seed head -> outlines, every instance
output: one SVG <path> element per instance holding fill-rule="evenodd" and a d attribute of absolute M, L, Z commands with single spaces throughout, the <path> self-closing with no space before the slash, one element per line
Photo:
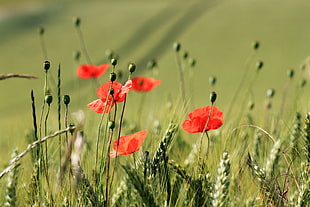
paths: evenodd
<path fill-rule="evenodd" d="M 192 67 L 195 67 L 196 63 L 196 59 L 191 58 L 189 61 L 189 65 Z"/>
<path fill-rule="evenodd" d="M 216 100 L 217 96 L 216 91 L 215 93 L 214 91 L 210 93 L 210 100 L 213 105 Z"/>
<path fill-rule="evenodd" d="M 110 89 L 109 94 L 112 95 L 114 94 L 114 89 L 112 89 L 114 88 Z"/>
<path fill-rule="evenodd" d="M 53 99 L 52 95 L 46 95 L 45 98 L 45 102 L 49 105 L 52 103 Z"/>
<path fill-rule="evenodd" d="M 66 106 L 67 105 L 70 103 L 70 96 L 68 95 L 64 95 L 63 98 L 63 102 Z"/>
<path fill-rule="evenodd" d="M 183 59 L 187 59 L 188 57 L 188 52 L 185 51 L 183 54 Z"/>
<path fill-rule="evenodd" d="M 294 76 L 294 71 L 295 70 L 291 69 L 287 71 L 287 74 L 290 79 L 292 79 Z"/>
<path fill-rule="evenodd" d="M 306 80 L 304 79 L 302 79 L 300 83 L 300 86 L 303 87 L 306 85 Z"/>
<path fill-rule="evenodd" d="M 80 59 L 81 53 L 78 49 L 77 51 L 73 52 L 73 57 L 75 61 L 78 61 Z"/>
<path fill-rule="evenodd" d="M 81 23 L 81 19 L 78 17 L 74 17 L 73 20 L 73 24 L 77 27 L 79 27 Z"/>
<path fill-rule="evenodd" d="M 264 62 L 262 61 L 258 61 L 256 65 L 257 70 L 260 71 L 258 70 L 262 69 L 263 65 L 264 67 Z"/>
<path fill-rule="evenodd" d="M 111 82 L 115 81 L 117 76 L 116 73 L 112 72 L 111 74 L 110 72 L 110 81 L 113 81 Z"/>
<path fill-rule="evenodd" d="M 46 72 L 50 69 L 50 62 L 48 61 L 46 61 L 43 63 L 43 67 Z"/>
<path fill-rule="evenodd" d="M 147 66 L 148 69 L 152 69 L 156 67 L 157 65 L 157 63 L 155 59 L 151 59 L 153 60 L 148 61 Z"/>
<path fill-rule="evenodd" d="M 273 89 L 268 89 L 267 92 L 267 96 L 268 98 L 272 98 L 275 94 L 275 90 Z"/>
<path fill-rule="evenodd" d="M 260 47 L 260 43 L 258 41 L 254 41 L 252 45 L 254 50 L 256 50 Z"/>
<path fill-rule="evenodd" d="M 253 101 L 250 101 L 248 105 L 249 109 L 249 110 L 253 110 L 255 105 Z"/>
<path fill-rule="evenodd" d="M 217 78 L 216 80 L 216 77 L 212 76 L 210 77 L 209 78 L 209 82 L 211 86 L 214 86 L 216 82 Z"/>
<path fill-rule="evenodd" d="M 113 58 L 111 60 L 111 64 L 114 66 L 118 65 L 117 64 L 117 59 Z"/>
<path fill-rule="evenodd" d="M 179 52 L 181 48 L 181 44 L 177 42 L 176 41 L 173 45 L 173 47 L 174 51 Z"/>
<path fill-rule="evenodd" d="M 40 36 L 44 35 L 45 31 L 44 27 L 39 27 L 39 31 L 38 29 L 39 35 L 42 35 Z"/>
<path fill-rule="evenodd" d="M 133 73 L 135 71 L 136 67 L 137 66 L 133 63 L 131 63 L 128 65 L 128 69 L 130 73 Z"/>
<path fill-rule="evenodd" d="M 108 122 L 108 126 L 110 129 L 114 129 L 115 127 L 115 122 L 114 121 L 110 121 Z"/>

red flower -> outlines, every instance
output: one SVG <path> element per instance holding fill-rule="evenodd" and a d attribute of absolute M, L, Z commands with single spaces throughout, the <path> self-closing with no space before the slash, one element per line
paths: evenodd
<path fill-rule="evenodd" d="M 214 106 L 207 106 L 205 107 L 199 108 L 194 110 L 194 111 L 189 113 L 188 115 L 190 119 L 189 120 L 185 120 L 182 125 L 183 129 L 188 132 L 191 133 L 205 132 L 211 130 L 216 129 L 222 126 L 223 122 L 223 113 L 219 109 Z M 212 107 L 212 110 L 211 115 L 210 112 L 210 111 Z M 209 119 L 209 114 L 210 114 L 210 118 Z"/>
<path fill-rule="evenodd" d="M 80 65 L 77 69 L 76 73 L 78 77 L 85 79 L 90 78 L 97 78 L 104 74 L 109 67 L 109 64 L 103 64 L 98 66 L 89 64 L 83 64 L 85 65 Z"/>
<path fill-rule="evenodd" d="M 119 155 L 128 155 L 139 150 L 145 139 L 147 135 L 147 131 L 143 130 L 130 135 L 123 136 L 118 139 L 114 141 L 113 146 L 114 151 L 110 152 L 110 157 L 114 157 L 113 158 Z"/>
<path fill-rule="evenodd" d="M 143 77 L 136 77 L 132 79 L 132 85 L 133 83 L 132 90 L 139 91 L 143 91 L 147 92 L 152 90 L 155 86 L 159 85 L 162 82 L 159 80 L 157 80 L 153 78 Z"/>
<path fill-rule="evenodd" d="M 92 102 L 87 105 L 90 109 L 98 113 L 108 113 L 117 101 L 118 102 L 123 102 L 125 99 L 126 94 L 128 93 L 132 86 L 132 82 L 133 81 L 129 80 L 125 83 L 124 87 L 122 84 L 115 81 L 114 80 L 113 85 L 111 81 L 109 81 L 98 88 L 96 93 L 100 99 L 98 99 Z M 114 91 L 112 96 L 110 93 L 111 86 Z"/>

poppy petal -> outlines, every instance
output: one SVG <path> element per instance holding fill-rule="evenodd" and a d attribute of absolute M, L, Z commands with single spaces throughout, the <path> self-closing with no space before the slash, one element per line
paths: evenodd
<path fill-rule="evenodd" d="M 97 113 L 103 113 L 104 110 L 106 111 L 104 113 L 108 113 L 110 111 L 114 104 L 113 103 L 113 102 L 108 101 L 106 106 L 106 101 L 105 101 L 101 99 L 98 99 L 92 102 L 87 105 L 89 108 Z"/>
<path fill-rule="evenodd" d="M 118 139 L 114 141 L 113 146 L 114 151 L 110 152 L 110 156 L 113 157 L 120 155 L 128 155 L 133 153 L 134 152 L 139 150 L 145 139 L 147 135 L 147 131 L 143 130 L 130 135 L 123 136 Z"/>

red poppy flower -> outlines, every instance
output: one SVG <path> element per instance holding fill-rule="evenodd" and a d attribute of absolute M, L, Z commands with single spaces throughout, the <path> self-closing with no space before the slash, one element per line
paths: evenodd
<path fill-rule="evenodd" d="M 153 78 L 143 77 L 136 77 L 132 79 L 132 85 L 133 83 L 132 90 L 139 91 L 143 91 L 147 92 L 152 90 L 155 86 L 159 85 L 162 82 L 159 80 L 157 80 Z"/>
<path fill-rule="evenodd" d="M 92 102 L 87 105 L 90 109 L 98 113 L 108 113 L 117 101 L 118 102 L 123 102 L 125 99 L 126 94 L 128 93 L 132 86 L 132 82 L 133 81 L 129 80 L 125 83 L 124 87 L 122 84 L 115 81 L 111 84 L 113 82 L 109 81 L 101 86 L 97 89 L 97 95 L 98 95 L 100 99 L 98 99 Z M 110 93 L 111 86 L 114 91 L 113 96 Z"/>
<path fill-rule="evenodd" d="M 97 78 L 99 77 L 106 72 L 109 67 L 109 64 L 103 64 L 98 66 L 89 64 L 83 64 L 78 67 L 76 72 L 77 76 L 84 79 L 93 78 Z"/>
<path fill-rule="evenodd" d="M 123 136 L 118 139 L 114 141 L 113 146 L 114 151 L 110 152 L 110 157 L 114 157 L 113 158 L 119 155 L 128 155 L 139 150 L 145 139 L 147 135 L 147 131 L 143 130 L 130 135 Z"/>
<path fill-rule="evenodd" d="M 188 115 L 190 119 L 189 120 L 185 120 L 182 125 L 183 129 L 188 132 L 191 133 L 205 132 L 211 130 L 216 129 L 222 126 L 223 122 L 223 113 L 219 109 L 214 106 L 207 106 L 200 108 L 196 109 L 188 114 Z M 212 110 L 211 115 L 210 112 L 210 111 L 212 107 Z M 209 114 L 210 114 L 210 118 L 209 119 Z"/>

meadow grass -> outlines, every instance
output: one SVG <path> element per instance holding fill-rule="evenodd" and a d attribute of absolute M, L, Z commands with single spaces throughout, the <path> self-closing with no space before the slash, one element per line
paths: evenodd
<path fill-rule="evenodd" d="M 54 3 L 32 15 L 16 17 L 2 23 L 13 32 L 4 33 L 3 47 L 12 50 L 11 45 L 25 42 L 17 51 L 18 62 L 8 58 L 12 53 L 3 53 L 3 65 L 13 65 L 0 71 L 4 74 L 13 73 L 39 76 L 39 80 L 25 80 L 14 77 L 0 80 L 1 87 L 5 87 L 9 94 L 3 94 L 1 105 L 1 136 L 3 158 L 1 162 L 4 171 L 0 171 L 1 205 L 10 206 L 20 205 L 47 206 L 308 206 L 310 202 L 309 160 L 310 154 L 310 117 L 308 113 L 308 77 L 309 67 L 305 50 L 300 51 L 288 60 L 277 56 L 271 61 L 269 56 L 273 51 L 265 49 L 278 44 L 279 39 L 271 41 L 270 25 L 259 29 L 269 33 L 258 33 L 255 38 L 243 40 L 234 37 L 242 31 L 255 32 L 258 26 L 248 27 L 246 19 L 234 27 L 223 23 L 227 18 L 217 18 L 218 23 L 211 23 L 209 18 L 216 17 L 215 11 L 223 11 L 236 22 L 255 8 L 240 0 L 238 4 L 246 4 L 237 16 L 231 8 L 232 2 L 210 2 L 206 5 L 203 1 L 184 2 L 177 4 L 160 1 L 144 3 L 136 1 L 132 4 L 120 1 L 115 3 L 91 1 L 86 7 L 95 11 L 90 15 L 83 2 L 58 4 Z M 94 64 L 112 61 L 105 55 L 106 49 L 116 50 L 115 57 L 118 63 L 107 74 L 115 70 L 118 81 L 123 83 L 131 76 L 143 75 L 158 78 L 163 83 L 148 93 L 129 92 L 126 97 L 126 104 L 118 103 L 109 114 L 100 115 L 88 109 L 85 105 L 96 98 L 96 88 L 112 78 L 105 74 L 101 78 L 84 80 L 74 76 L 78 65 L 95 60 Z M 195 108 L 213 104 L 224 112 L 224 126 L 205 135 L 187 133 L 181 126 L 187 114 Z M 131 155 L 109 158 L 112 141 L 123 135 L 131 134 L 141 130 L 147 130 L 148 134 L 141 149 Z M 276 10 L 283 18 L 295 17 L 290 28 L 298 27 L 293 23 L 302 17 L 303 8 L 286 10 L 291 4 L 287 2 Z M 104 24 L 99 21 L 91 21 L 105 7 L 104 17 L 108 19 Z M 264 22 L 264 13 L 255 13 L 251 20 Z M 131 74 L 127 69 L 129 61 L 137 64 L 137 70 Z M 147 69 L 147 63 L 155 57 L 158 65 Z M 81 58 L 72 58 L 72 52 L 81 50 Z M 281 39 L 289 49 L 293 39 Z M 70 95 L 70 103 L 62 103 L 64 94 Z M 215 90 L 218 98 L 209 100 L 209 94 Z M 10 154 L 16 146 L 21 154 L 14 151 L 14 156 L 10 159 Z M 210 51 L 200 46 L 204 43 L 214 49 Z M 257 3 L 256 8 L 262 9 L 270 15 L 265 7 Z M 121 11 L 126 18 L 114 18 Z M 208 82 L 211 75 L 216 76 L 216 81 Z M 34 18 L 39 22 L 26 27 Z M 230 33 L 222 34 L 224 25 Z M 133 25 L 125 25 L 126 21 L 137 22 Z M 304 44 L 308 41 L 300 37 L 299 42 Z M 52 65 L 46 69 L 47 58 Z M 175 41 L 181 43 L 176 51 Z M 269 70 L 280 65 L 280 70 Z M 65 18 L 67 22 L 56 24 Z M 82 17 L 77 24 L 76 16 Z M 104 33 L 102 27 L 109 28 Z M 19 22 L 25 16 L 24 23 Z"/>

